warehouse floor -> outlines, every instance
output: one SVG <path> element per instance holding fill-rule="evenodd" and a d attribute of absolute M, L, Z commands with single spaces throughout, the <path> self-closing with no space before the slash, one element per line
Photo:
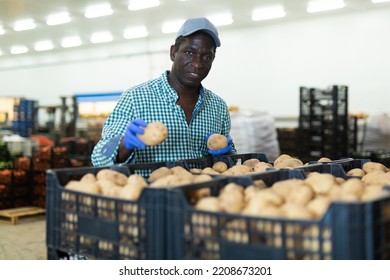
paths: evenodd
<path fill-rule="evenodd" d="M 44 214 L 38 214 L 40 215 L 28 216 L 20 218 L 18 223 L 14 225 L 9 223 L 0 222 L 0 260 L 43 260 L 47 259 L 46 246 L 46 219 Z"/>

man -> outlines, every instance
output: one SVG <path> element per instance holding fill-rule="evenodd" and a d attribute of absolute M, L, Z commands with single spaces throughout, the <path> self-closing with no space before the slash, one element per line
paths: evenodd
<path fill-rule="evenodd" d="M 221 45 L 216 27 L 206 18 L 191 18 L 186 21 L 177 33 L 175 44 L 170 47 L 171 71 L 164 72 L 161 77 L 149 81 L 129 89 L 122 94 L 115 107 L 103 126 L 101 139 L 94 148 L 91 159 L 94 166 L 105 166 L 122 163 L 170 162 L 181 159 L 198 158 L 213 154 L 236 153 L 234 146 L 229 136 L 231 123 L 228 108 L 225 101 L 211 91 L 203 87 L 201 83 L 208 75 L 215 57 L 217 47 Z M 165 141 L 159 145 L 153 147 L 147 146 L 138 138 L 136 134 L 143 134 L 143 128 L 151 121 L 158 121 L 164 123 L 168 130 L 169 134 Z M 207 147 L 207 138 L 212 132 L 227 136 L 229 140 L 228 146 L 218 151 L 210 151 Z"/>

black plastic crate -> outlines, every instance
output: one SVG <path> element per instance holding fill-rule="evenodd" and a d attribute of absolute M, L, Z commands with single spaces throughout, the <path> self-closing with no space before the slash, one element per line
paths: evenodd
<path fill-rule="evenodd" d="M 57 259 L 55 251 L 74 254 L 90 259 L 165 259 L 167 250 L 166 243 L 166 200 L 166 189 L 145 188 L 137 201 L 127 200 L 66 190 L 64 186 L 71 180 L 78 180 L 87 173 L 96 174 L 105 167 L 84 167 L 78 168 L 51 169 L 47 171 L 46 181 L 46 208 L 47 234 L 46 243 L 48 250 L 48 257 Z M 132 174 L 145 168 L 157 168 L 164 163 L 141 166 L 135 165 L 112 166 L 111 168 L 128 175 Z"/>
<path fill-rule="evenodd" d="M 180 187 L 170 190 L 168 213 L 168 236 L 169 259 L 267 259 L 271 260 L 306 259 L 390 259 L 390 196 L 382 199 L 364 203 L 332 203 L 323 218 L 319 220 L 296 220 L 281 218 L 264 218 L 216 212 L 201 211 L 196 209 L 188 203 L 188 198 L 193 191 L 202 188 L 209 188 L 214 195 L 229 182 L 235 182 L 245 187 L 251 184 L 251 179 L 238 177 L 236 178 L 225 178 L 201 184 Z M 303 176 L 303 170 L 285 170 L 281 169 L 258 173 L 257 179 L 264 179 L 268 186 L 277 181 Z"/>

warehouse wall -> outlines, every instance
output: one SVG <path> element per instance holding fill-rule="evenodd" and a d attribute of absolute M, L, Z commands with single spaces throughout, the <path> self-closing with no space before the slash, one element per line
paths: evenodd
<path fill-rule="evenodd" d="M 204 81 L 204 85 L 222 96 L 230 105 L 270 112 L 273 116 L 297 116 L 299 111 L 298 93 L 300 86 L 318 87 L 323 88 L 335 84 L 348 85 L 350 90 L 350 111 L 372 113 L 388 111 L 387 105 L 390 101 L 390 54 L 390 9 L 347 14 L 309 15 L 302 20 L 267 23 L 259 23 L 258 27 L 232 31 L 220 28 L 222 47 L 217 50 L 217 57 L 209 77 Z M 171 68 L 168 51 L 174 34 L 167 37 L 127 42 L 110 47 L 100 46 L 86 52 L 72 50 L 68 53 L 41 54 L 29 57 L 16 57 L 7 62 L 10 70 L 4 70 L 5 61 L 0 72 L 0 96 L 23 96 L 36 99 L 43 105 L 60 105 L 60 96 L 69 96 L 77 93 L 121 91 L 135 84 L 158 75 L 165 69 Z M 46 62 L 38 66 L 29 66 L 34 60 L 42 57 Z"/>

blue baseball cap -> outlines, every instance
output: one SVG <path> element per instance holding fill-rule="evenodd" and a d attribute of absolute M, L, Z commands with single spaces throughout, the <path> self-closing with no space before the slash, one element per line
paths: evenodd
<path fill-rule="evenodd" d="M 216 47 L 220 47 L 222 45 L 218 36 L 218 32 L 216 28 L 208 19 L 204 17 L 199 17 L 201 18 L 191 18 L 186 20 L 178 32 L 176 36 L 176 39 L 181 36 L 188 36 L 198 31 L 202 31 L 206 33 L 212 37 L 215 43 Z"/>

